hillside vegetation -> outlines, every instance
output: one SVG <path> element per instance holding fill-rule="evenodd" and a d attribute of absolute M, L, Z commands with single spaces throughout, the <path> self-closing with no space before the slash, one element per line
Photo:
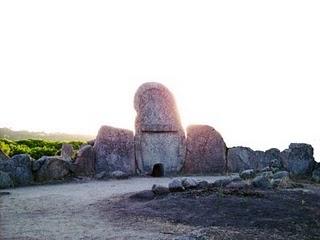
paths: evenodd
<path fill-rule="evenodd" d="M 58 141 L 52 141 L 37 139 L 33 139 L 19 140 L 15 141 L 6 139 L 0 139 L 0 149 L 7 155 L 11 157 L 17 154 L 29 154 L 32 158 L 37 159 L 43 156 L 51 156 L 58 155 L 63 143 L 71 143 L 73 147 L 76 151 L 80 148 L 81 144 L 86 143 L 83 141 L 72 141 L 68 142 Z"/>

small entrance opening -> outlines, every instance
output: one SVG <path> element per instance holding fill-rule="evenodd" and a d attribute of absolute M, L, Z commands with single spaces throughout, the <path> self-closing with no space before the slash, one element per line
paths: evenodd
<path fill-rule="evenodd" d="M 163 177 L 164 175 L 164 169 L 163 165 L 164 164 L 158 163 L 153 166 L 153 170 L 151 176 L 156 177 Z"/>

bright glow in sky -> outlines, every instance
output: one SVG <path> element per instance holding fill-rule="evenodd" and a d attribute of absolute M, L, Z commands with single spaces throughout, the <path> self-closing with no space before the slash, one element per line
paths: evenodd
<path fill-rule="evenodd" d="M 133 129 L 135 114 L 133 107 L 133 96 L 140 84 L 149 80 L 163 83 L 174 93 L 184 126 L 197 123 L 212 125 L 222 134 L 228 146 L 243 145 L 262 150 L 272 147 L 285 148 L 291 142 L 307 142 L 312 143 L 320 159 L 320 116 L 319 112 L 320 96 L 320 1 L 315 1 L 174 1 L 40 1 L 0 1 L 0 127 L 10 127 L 14 129 L 41 130 L 49 132 L 61 132 L 95 134 L 102 124 Z"/>

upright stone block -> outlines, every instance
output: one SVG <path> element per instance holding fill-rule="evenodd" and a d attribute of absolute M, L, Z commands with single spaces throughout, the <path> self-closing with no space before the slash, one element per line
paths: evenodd
<path fill-rule="evenodd" d="M 120 171 L 124 172 L 129 175 L 133 175 L 135 172 L 135 167 L 134 144 L 134 139 L 133 132 L 128 130 L 110 127 L 108 126 L 102 126 L 99 131 L 94 145 L 95 159 L 96 157 L 95 165 L 95 169 L 96 175 L 104 171 L 108 174 L 108 175 L 115 171 Z"/>
<path fill-rule="evenodd" d="M 93 147 L 90 145 L 86 145 L 82 147 L 78 150 L 77 157 L 74 163 L 74 171 L 76 175 L 81 176 L 93 176 L 95 173 L 95 155 Z"/>
<path fill-rule="evenodd" d="M 152 174 L 155 167 L 161 166 L 164 174 L 178 173 L 183 165 L 185 156 L 185 135 L 182 127 L 174 98 L 170 91 L 164 86 L 158 83 L 145 83 L 136 91 L 134 102 L 134 106 L 137 113 L 135 125 L 135 151 L 138 170 L 143 174 Z"/>
<path fill-rule="evenodd" d="M 213 128 L 209 126 L 205 125 L 192 125 L 187 128 L 187 148 L 186 161 L 183 168 L 183 172 L 189 174 L 196 174 L 219 173 L 224 173 L 226 170 L 226 145 L 220 133 Z"/>

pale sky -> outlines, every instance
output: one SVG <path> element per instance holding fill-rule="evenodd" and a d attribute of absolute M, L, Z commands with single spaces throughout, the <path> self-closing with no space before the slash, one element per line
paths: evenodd
<path fill-rule="evenodd" d="M 208 124 L 217 129 L 223 136 L 228 146 L 242 145 L 263 150 L 273 147 L 284 149 L 291 142 L 311 142 L 320 160 L 320 87 L 320 1 L 314 1 L 172 1 L 67 1 L 0 1 L 0 127 L 53 132 L 96 134 L 101 125 L 109 125 L 133 130 L 135 114 L 133 106 L 133 95 L 141 83 L 155 81 L 165 84 L 175 96 L 183 124 Z"/>

